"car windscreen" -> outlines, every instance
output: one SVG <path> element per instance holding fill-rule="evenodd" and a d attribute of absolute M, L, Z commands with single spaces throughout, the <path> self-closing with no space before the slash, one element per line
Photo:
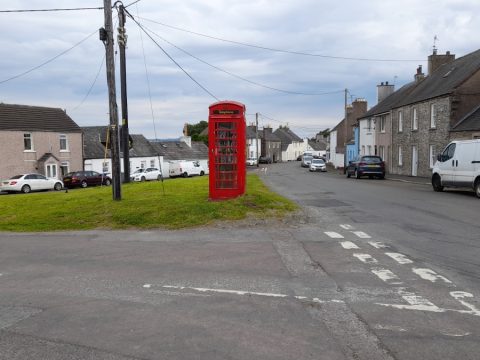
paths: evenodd
<path fill-rule="evenodd" d="M 303 160 L 306 161 L 311 161 L 312 160 L 312 156 L 303 156 Z"/>
<path fill-rule="evenodd" d="M 322 165 L 326 163 L 321 159 L 313 159 L 312 162 L 312 164 L 318 164 Z"/>
<path fill-rule="evenodd" d="M 362 161 L 368 163 L 381 163 L 382 161 L 383 160 L 379 157 L 373 156 L 366 156 L 362 158 Z"/>

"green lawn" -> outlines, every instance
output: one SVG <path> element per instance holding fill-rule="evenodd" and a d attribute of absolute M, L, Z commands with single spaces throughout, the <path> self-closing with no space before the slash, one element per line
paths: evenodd
<path fill-rule="evenodd" d="M 0 196 L 0 231 L 10 231 L 23 232 L 73 230 L 106 229 L 158 228 L 175 229 L 205 225 L 217 220 L 237 220 L 252 216 L 260 218 L 280 217 L 298 208 L 294 203 L 270 191 L 260 180 L 257 175 L 249 174 L 247 178 L 247 189 L 244 196 L 232 200 L 208 201 L 208 176 L 183 179 L 170 179 L 163 182 L 155 181 L 143 183 L 133 183 L 122 185 L 122 201 L 112 201 L 112 187 L 94 187 L 83 189 L 74 189 L 68 191 L 5 195 Z"/>

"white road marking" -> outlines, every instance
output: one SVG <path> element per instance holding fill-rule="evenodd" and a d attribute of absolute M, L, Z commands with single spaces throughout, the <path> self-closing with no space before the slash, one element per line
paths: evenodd
<path fill-rule="evenodd" d="M 467 313 L 471 313 L 477 316 L 480 316 L 480 310 L 478 309 L 473 305 L 463 300 L 463 298 L 473 298 L 473 294 L 467 292 L 459 291 L 453 291 L 455 292 L 450 292 L 450 295 L 458 301 L 464 306 L 471 310 Z"/>
<path fill-rule="evenodd" d="M 365 233 L 366 232 L 358 231 L 352 231 L 357 237 L 365 239 L 371 238 L 371 236 Z"/>
<path fill-rule="evenodd" d="M 400 264 L 409 264 L 414 262 L 404 255 L 399 253 L 385 253 L 385 255 L 389 256 Z"/>
<path fill-rule="evenodd" d="M 435 283 L 437 280 L 441 280 L 445 282 L 446 283 L 452 283 L 452 282 L 443 276 L 438 274 L 434 271 L 430 269 L 424 268 L 413 268 L 412 271 L 423 279 L 426 280 L 430 281 Z"/>
<path fill-rule="evenodd" d="M 373 273 L 383 281 L 388 283 L 395 284 L 403 284 L 400 280 L 397 275 L 396 275 L 388 269 L 377 268 L 371 270 L 372 272 Z"/>
<path fill-rule="evenodd" d="M 344 236 L 336 232 L 324 232 L 325 234 L 331 238 L 344 238 Z"/>
<path fill-rule="evenodd" d="M 353 226 L 348 224 L 341 224 L 340 227 L 346 230 L 350 230 L 353 229 Z"/>
<path fill-rule="evenodd" d="M 422 311 L 437 312 L 445 312 L 446 310 L 438 307 L 426 299 L 413 293 L 407 292 L 400 290 L 399 293 L 401 296 L 409 305 L 399 304 L 388 304 L 376 303 L 379 305 L 396 308 L 397 309 L 402 309 Z"/>
<path fill-rule="evenodd" d="M 293 298 L 299 300 L 303 300 L 316 303 L 344 303 L 344 301 L 335 299 L 329 300 L 322 300 L 316 297 L 310 298 L 303 296 L 292 296 L 285 294 L 273 293 L 255 292 L 239 290 L 218 289 L 210 288 L 189 287 L 183 286 L 165 285 L 159 286 L 164 289 L 185 290 L 191 290 L 203 293 L 218 293 L 236 295 L 249 295 L 266 297 L 281 298 Z M 157 293 L 165 293 L 169 295 L 186 295 L 178 292 L 166 291 L 150 290 Z M 149 284 L 146 284 L 142 286 L 149 289 L 153 285 Z"/>
<path fill-rule="evenodd" d="M 359 249 L 359 247 L 355 244 L 353 242 L 347 241 L 343 241 L 345 242 L 341 242 L 341 246 L 345 249 Z"/>
<path fill-rule="evenodd" d="M 398 326 L 384 325 L 375 325 L 374 328 L 380 330 L 388 330 L 393 331 L 406 332 L 407 330 Z"/>
<path fill-rule="evenodd" d="M 361 261 L 365 263 L 378 263 L 378 261 L 370 255 L 368 254 L 363 254 L 355 253 L 352 255 Z"/>
<path fill-rule="evenodd" d="M 461 334 L 444 333 L 442 331 L 442 335 L 453 337 L 462 337 L 467 336 L 471 334 L 470 332 L 465 332 Z"/>
<path fill-rule="evenodd" d="M 388 248 L 388 246 L 381 242 L 371 241 L 367 242 L 372 246 L 377 249 Z"/>

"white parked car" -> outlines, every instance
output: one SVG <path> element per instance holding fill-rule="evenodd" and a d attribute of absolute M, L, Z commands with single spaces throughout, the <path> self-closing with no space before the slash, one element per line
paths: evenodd
<path fill-rule="evenodd" d="M 474 140 L 454 141 L 447 145 L 443 152 L 437 156 L 437 160 L 432 170 L 432 184 L 434 191 L 438 192 L 443 191 L 444 187 L 469 188 L 474 190 L 476 196 L 480 198 L 480 140 Z"/>
<path fill-rule="evenodd" d="M 246 165 L 250 166 L 254 166 L 257 165 L 257 159 L 255 158 L 247 158 L 246 163 Z"/>
<path fill-rule="evenodd" d="M 139 169 L 130 175 L 131 180 L 134 181 L 139 181 L 160 180 L 162 175 L 160 170 L 157 168 L 150 167 L 152 168 Z"/>
<path fill-rule="evenodd" d="M 325 161 L 322 159 L 315 159 L 315 158 L 311 160 L 309 167 L 309 171 L 314 172 L 312 171 L 317 171 L 326 172 L 327 170 Z"/>
<path fill-rule="evenodd" d="M 205 175 L 205 170 L 198 161 L 180 161 L 176 162 L 170 163 L 169 172 L 169 177 L 177 177 L 181 176 L 183 177 L 187 177 L 195 175 L 199 175 L 201 176 Z"/>
<path fill-rule="evenodd" d="M 32 174 L 26 174 L 16 175 L 7 180 L 3 180 L 0 184 L 0 191 L 9 192 L 18 192 L 29 193 L 32 191 L 50 190 L 54 190 L 59 191 L 64 187 L 63 182 L 57 179 L 49 178 L 45 177 L 44 175 L 31 173 Z"/>

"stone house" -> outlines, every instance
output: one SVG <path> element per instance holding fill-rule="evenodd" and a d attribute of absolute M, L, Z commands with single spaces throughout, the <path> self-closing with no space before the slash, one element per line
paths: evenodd
<path fill-rule="evenodd" d="M 80 127 L 67 115 L 65 111 L 59 108 L 6 104 L 0 104 L 0 179 L 7 178 L 13 175 L 32 172 L 42 174 L 48 177 L 61 179 L 63 175 L 72 170 L 82 169 L 82 132 Z"/>
<path fill-rule="evenodd" d="M 454 126 L 450 132 L 450 141 L 457 140 L 463 140 L 480 139 L 480 104 L 473 111 L 468 114 L 463 118 L 456 124 Z"/>
<path fill-rule="evenodd" d="M 480 86 L 480 49 L 457 59 L 448 52 L 444 55 L 439 55 L 435 52 L 428 57 L 429 75 L 424 77 L 419 67 L 413 89 L 398 102 L 392 106 L 392 157 L 391 172 L 397 174 L 429 177 L 437 155 L 441 152 L 451 139 L 461 132 L 463 136 L 472 138 L 476 130 L 471 131 L 460 125 L 464 119 L 464 126 L 475 118 L 472 113 L 480 103 L 480 94 L 478 90 Z M 470 113 L 472 117 L 467 122 L 466 118 Z M 456 126 L 459 126 L 458 131 L 454 131 Z"/>
<path fill-rule="evenodd" d="M 271 158 L 273 162 L 281 161 L 281 140 L 273 133 L 273 129 L 269 127 L 264 127 L 262 132 L 261 141 L 261 156 L 267 157 Z"/>
<path fill-rule="evenodd" d="M 287 127 L 280 127 L 272 133 L 281 140 L 281 161 L 289 161 L 296 160 L 298 156 L 302 155 L 306 148 L 306 144 L 303 139 L 298 136 L 291 130 Z"/>

